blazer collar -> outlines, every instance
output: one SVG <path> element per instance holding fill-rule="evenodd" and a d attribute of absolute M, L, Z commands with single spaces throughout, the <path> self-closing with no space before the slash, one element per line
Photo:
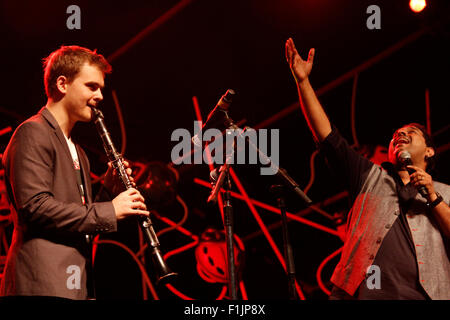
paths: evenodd
<path fill-rule="evenodd" d="M 48 109 L 44 105 L 39 112 L 40 115 L 50 124 L 52 128 L 56 130 L 58 129 L 62 132 L 59 125 L 57 121 Z"/>
<path fill-rule="evenodd" d="M 49 124 L 53 129 L 64 149 L 68 160 L 73 166 L 73 160 L 65 137 L 58 123 L 54 117 L 46 107 L 42 107 L 39 113 Z M 88 182 L 90 178 L 87 168 L 89 168 L 87 161 L 79 150 L 79 146 L 75 143 L 80 163 L 81 171 L 82 176 L 84 180 L 85 194 L 87 203 L 91 203 L 92 199 L 91 198 L 91 190 L 90 185 Z M 73 170 L 73 174 L 76 175 L 75 170 Z"/>
<path fill-rule="evenodd" d="M 60 142 L 64 150 L 67 157 L 67 159 L 73 166 L 73 160 L 67 143 L 66 138 L 60 127 L 58 123 L 54 117 L 49 110 L 45 107 L 43 107 L 39 112 L 39 113 L 49 124 L 53 129 L 55 134 Z"/>
<path fill-rule="evenodd" d="M 45 107 L 43 107 L 39 112 L 42 116 L 50 125 L 53 129 L 56 135 L 60 141 L 64 148 L 68 157 L 72 159 L 69 148 L 67 144 L 66 138 L 60 127 L 58 123 L 54 117 L 49 110 Z"/>

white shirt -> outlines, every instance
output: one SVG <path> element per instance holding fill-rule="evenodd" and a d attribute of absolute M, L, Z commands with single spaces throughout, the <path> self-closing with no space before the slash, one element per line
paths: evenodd
<path fill-rule="evenodd" d="M 72 157 L 74 168 L 81 179 L 81 170 L 78 157 L 77 151 L 75 145 L 71 139 L 72 138 L 68 138 L 64 135 L 70 151 Z M 85 204 L 84 189 L 83 185 L 80 180 L 79 186 L 82 203 Z"/>

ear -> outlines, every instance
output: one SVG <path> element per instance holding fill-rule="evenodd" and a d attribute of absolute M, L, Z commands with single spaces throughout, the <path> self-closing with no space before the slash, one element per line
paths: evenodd
<path fill-rule="evenodd" d="M 68 79 L 64 76 L 59 76 L 56 81 L 56 86 L 60 93 L 65 94 L 67 91 Z"/>
<path fill-rule="evenodd" d="M 426 158 L 430 158 L 434 156 L 435 155 L 435 151 L 434 148 L 430 147 L 426 147 L 425 156 Z"/>

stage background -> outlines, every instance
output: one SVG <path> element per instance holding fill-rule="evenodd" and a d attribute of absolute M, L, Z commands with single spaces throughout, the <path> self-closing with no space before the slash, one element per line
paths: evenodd
<path fill-rule="evenodd" d="M 440 149 L 435 179 L 449 184 L 448 119 L 448 76 L 450 70 L 449 29 L 449 2 L 442 0 L 428 1 L 428 7 L 418 15 L 409 9 L 408 1 L 242 0 L 195 0 L 182 2 L 183 7 L 120 55 L 112 56 L 132 38 L 180 3 L 174 0 L 121 2 L 103 1 L 1 1 L 0 13 L 1 55 L 1 72 L 0 129 L 10 126 L 14 130 L 20 122 L 36 113 L 46 102 L 43 86 L 41 60 L 61 45 L 79 45 L 94 49 L 112 59 L 113 74 L 107 77 L 102 106 L 110 132 L 119 149 L 122 141 L 119 122 L 111 91 L 116 92 L 122 110 L 127 140 L 125 156 L 129 161 L 170 163 L 171 150 L 177 142 L 171 142 L 171 133 L 178 128 L 185 128 L 192 133 L 195 116 L 192 97 L 197 97 L 203 120 L 228 88 L 233 88 L 237 93 L 229 113 L 235 121 L 245 120 L 245 125 L 255 126 L 298 101 L 296 87 L 284 55 L 284 43 L 291 36 L 304 59 L 311 47 L 316 48 L 315 62 L 310 79 L 315 89 L 319 89 L 425 28 L 429 30 L 359 73 L 355 99 L 355 128 L 359 144 L 366 147 L 387 146 L 395 129 L 409 122 L 426 123 L 426 90 L 429 92 L 431 130 Z M 286 279 L 282 268 L 246 204 L 234 198 L 235 234 L 242 239 L 246 248 L 242 276 L 249 299 L 286 299 L 288 295 Z M 308 299 L 326 299 L 327 295 L 317 286 L 316 271 L 321 262 L 343 244 L 338 237 L 294 221 L 289 223 L 298 281 Z M 142 299 L 142 284 L 138 267 L 125 251 L 113 245 L 100 245 L 96 256 L 97 298 Z M 310 157 L 316 147 L 299 108 L 265 127 L 280 130 L 280 164 L 304 189 L 310 178 Z M 210 190 L 194 182 L 194 178 L 208 181 L 209 167 L 203 164 L 174 166 L 181 176 L 176 191 L 190 209 L 184 227 L 199 237 L 206 228 L 223 229 L 219 208 L 205 204 Z M 206 283 L 197 273 L 193 248 L 168 259 L 168 264 L 180 274 L 173 286 L 194 299 L 216 299 L 223 285 Z M 348 140 L 353 143 L 351 109 L 353 78 L 349 78 L 321 95 L 320 99 L 331 120 Z M 275 181 L 273 177 L 260 175 L 257 166 L 235 166 L 235 171 L 250 197 L 275 207 L 276 203 L 268 189 Z M 106 161 L 100 140 L 92 124 L 79 124 L 74 133 L 89 155 L 93 173 L 98 175 L 106 171 Z M 322 157 L 315 159 L 315 180 L 307 195 L 316 203 L 344 191 L 328 170 Z M 118 234 L 101 237 L 120 241 L 136 251 L 139 247 L 137 227 L 130 221 L 121 223 Z M 193 241 L 175 230 L 160 236 L 162 251 L 167 252 Z M 381 10 L 381 30 L 371 30 L 366 26 L 368 5 L 378 5 Z M 66 24 L 68 18 L 67 7 L 76 4 L 81 9 L 81 29 L 68 30 Z M 158 208 L 158 213 L 176 221 L 182 218 L 183 210 L 179 202 Z M 304 217 L 332 229 L 336 229 L 336 223 L 313 211 Z M 348 210 L 346 198 L 322 208 L 331 215 Z M 296 213 L 305 207 L 300 199 L 289 193 L 287 197 L 288 212 Z M 322 275 L 326 287 L 330 288 L 329 278 L 337 261 L 337 256 L 325 266 Z M 279 215 L 258 208 L 267 225 L 280 221 Z M 163 286 L 157 290 L 160 299 L 180 299 Z M 271 229 L 271 234 L 282 251 L 281 227 Z M 0 153 L 7 146 L 11 133 L 0 136 Z M 156 231 L 168 226 L 154 218 Z M 153 266 L 146 264 L 151 275 Z"/>

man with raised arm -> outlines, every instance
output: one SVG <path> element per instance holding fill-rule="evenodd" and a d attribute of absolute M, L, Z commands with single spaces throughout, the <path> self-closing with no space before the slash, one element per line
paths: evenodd
<path fill-rule="evenodd" d="M 331 168 L 349 192 L 353 205 L 347 217 L 346 235 L 341 258 L 332 276 L 331 280 L 334 285 L 329 299 L 406 299 L 411 300 L 434 299 L 450 299 L 450 209 L 448 205 L 450 198 L 450 187 L 446 184 L 434 181 L 430 174 L 434 161 L 435 152 L 431 139 L 421 125 L 413 123 L 403 126 L 395 131 L 389 146 L 389 161 L 379 166 L 365 158 L 355 151 L 331 124 L 309 81 L 314 59 L 314 49 L 310 49 L 307 61 L 300 57 L 292 39 L 286 41 L 286 57 L 297 85 L 302 112 L 317 144 L 326 157 Z M 366 276 L 371 274 L 373 270 L 379 271 L 381 278 L 379 283 L 370 282 Z"/>

